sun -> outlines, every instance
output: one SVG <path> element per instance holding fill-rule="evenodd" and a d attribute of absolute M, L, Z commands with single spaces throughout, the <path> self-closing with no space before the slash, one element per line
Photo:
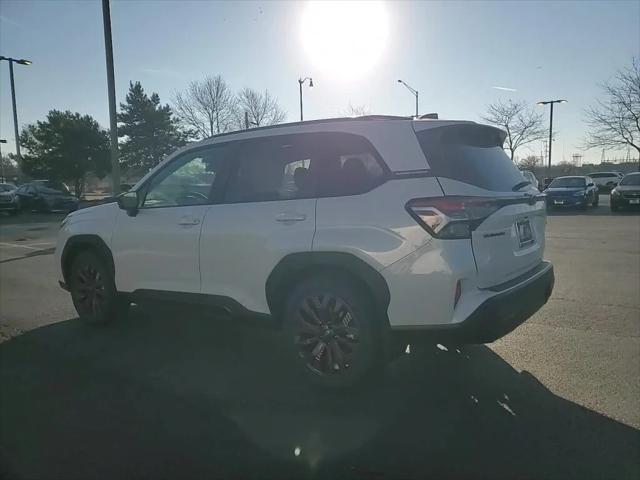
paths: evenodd
<path fill-rule="evenodd" d="M 305 50 L 313 66 L 323 73 L 342 79 L 351 80 L 361 77 L 374 66 L 382 54 L 386 46 L 388 31 L 388 19 L 384 4 L 378 1 L 312 1 L 307 4 L 302 19 L 302 39 Z"/>

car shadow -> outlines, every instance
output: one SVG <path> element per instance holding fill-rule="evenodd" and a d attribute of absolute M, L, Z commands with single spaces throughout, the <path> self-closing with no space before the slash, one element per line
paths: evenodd
<path fill-rule="evenodd" d="M 190 315 L 177 308 L 162 308 L 152 312 L 134 308 L 129 317 L 106 327 L 90 327 L 74 319 L 34 330 L 0 345 L 0 474 L 7 478 L 363 478 L 639 478 L 639 431 L 553 394 L 531 374 L 515 370 L 487 346 L 442 349 L 431 346 L 416 347 L 396 361 L 371 384 L 346 391 L 325 391 L 314 388 L 289 369 L 275 329 L 246 327 L 230 320 Z"/>

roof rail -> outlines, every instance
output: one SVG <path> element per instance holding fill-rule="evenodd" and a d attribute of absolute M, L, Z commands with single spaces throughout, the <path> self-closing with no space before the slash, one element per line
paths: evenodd
<path fill-rule="evenodd" d="M 380 115 L 364 115 L 366 116 L 350 117 L 339 117 L 313 120 L 301 121 L 284 123 L 266 126 L 235 130 L 233 131 L 221 133 L 208 137 L 202 140 L 207 140 L 231 135 L 264 130 L 290 127 L 313 124 L 318 124 L 337 121 L 350 121 L 373 120 L 410 120 L 414 117 L 406 116 Z"/>

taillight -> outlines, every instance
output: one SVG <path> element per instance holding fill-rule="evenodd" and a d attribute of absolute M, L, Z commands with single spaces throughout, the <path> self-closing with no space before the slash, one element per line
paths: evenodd
<path fill-rule="evenodd" d="M 406 205 L 407 212 L 434 237 L 442 239 L 455 239 L 470 238 L 472 231 L 489 216 L 502 207 L 494 198 L 476 197 L 450 196 L 446 197 L 422 198 L 410 200 Z"/>

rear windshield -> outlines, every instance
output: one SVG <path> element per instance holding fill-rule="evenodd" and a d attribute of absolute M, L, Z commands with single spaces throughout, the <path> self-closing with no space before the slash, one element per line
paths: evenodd
<path fill-rule="evenodd" d="M 512 191 L 512 188 L 523 181 L 522 174 L 502 149 L 503 137 L 502 132 L 495 128 L 478 125 L 456 125 L 429 129 L 416 132 L 417 138 L 429 164 L 432 173 L 439 177 L 444 177 L 462 182 L 492 191 Z"/>
<path fill-rule="evenodd" d="M 584 187 L 586 183 L 585 179 L 581 177 L 566 177 L 562 178 L 557 178 L 553 180 L 549 186 L 550 188 L 559 187 Z"/>
<path fill-rule="evenodd" d="M 635 174 L 631 175 L 628 175 L 623 178 L 620 182 L 619 184 L 622 185 L 640 186 L 640 174 Z"/>

